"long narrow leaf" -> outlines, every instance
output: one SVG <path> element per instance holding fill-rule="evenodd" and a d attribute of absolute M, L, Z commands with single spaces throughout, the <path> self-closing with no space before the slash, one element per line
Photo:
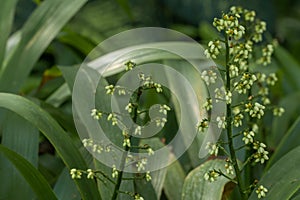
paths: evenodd
<path fill-rule="evenodd" d="M 39 134 L 38 130 L 27 121 L 16 114 L 8 111 L 6 119 L 4 123 L 2 134 L 2 145 L 3 145 L 21 155 L 22 156 L 36 168 L 38 164 L 38 154 Z M 8 160 L 1 157 L 0 160 L 0 168 L 5 169 L 0 171 L 0 176 L 2 179 L 2 184 L 0 184 L 0 193 L 7 199 L 34 199 L 34 193 L 21 175 L 17 171 Z M 18 192 L 13 192 L 17 190 Z"/>
<path fill-rule="evenodd" d="M 42 3 L 33 13 L 23 27 L 21 31 L 22 38 L 16 50 L 4 66 L 0 75 L 0 91 L 17 92 L 30 72 L 35 63 L 46 48 L 62 28 L 69 20 L 83 5 L 88 0 L 47 0 Z"/>
<path fill-rule="evenodd" d="M 21 156 L 2 145 L 0 145 L 0 152 L 4 154 L 4 155 L 10 162 L 14 164 L 14 165 L 19 171 L 27 181 L 37 195 L 38 199 L 45 200 L 55 200 L 57 199 L 50 186 L 43 176 L 40 173 L 40 172 L 25 159 Z M 18 192 L 20 191 L 15 191 Z"/>
<path fill-rule="evenodd" d="M 73 143 L 71 139 L 51 116 L 34 103 L 28 100 L 23 97 L 16 95 L 4 93 L 0 93 L 0 106 L 15 112 L 27 120 L 39 129 L 48 139 L 53 145 L 58 153 L 69 169 L 74 167 L 82 169 L 86 169 L 87 165 L 76 147 Z M 83 179 L 75 180 L 83 199 L 93 200 L 94 199 L 100 199 L 100 197 L 95 183 L 85 178 L 81 178 Z"/>
<path fill-rule="evenodd" d="M 11 31 L 12 24 L 13 22 L 13 18 L 15 10 L 15 5 L 16 7 L 17 0 L 11 0 L 7 1 L 1 1 L 0 12 L 0 28 L 1 32 L 0 41 L 0 70 L 4 59 L 5 51 L 8 37 Z"/>

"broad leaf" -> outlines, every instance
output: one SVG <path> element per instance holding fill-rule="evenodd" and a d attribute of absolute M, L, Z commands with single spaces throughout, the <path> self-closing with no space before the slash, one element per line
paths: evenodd
<path fill-rule="evenodd" d="M 28 161 L 18 154 L 10 150 L 4 146 L 0 144 L 0 152 L 16 167 L 26 180 L 33 190 L 38 198 L 38 199 L 45 200 L 55 200 L 57 199 L 50 186 L 43 176 L 40 173 L 35 167 L 31 165 Z M 16 191 L 14 192 L 18 192 L 20 191 Z"/>
<path fill-rule="evenodd" d="M 210 199 L 217 200 L 222 198 L 223 191 L 225 186 L 229 181 L 228 179 L 222 176 L 218 177 L 216 181 L 212 182 L 208 182 L 210 181 L 204 179 L 204 175 L 210 170 L 220 170 L 224 173 L 226 172 L 225 167 L 225 163 L 227 163 L 223 160 L 216 159 L 214 160 L 210 160 L 208 161 L 196 168 L 188 174 L 186 178 L 183 186 L 182 195 L 182 200 L 205 200 Z M 231 178 L 235 178 L 232 175 Z"/>
<path fill-rule="evenodd" d="M 15 112 L 27 120 L 41 131 L 45 136 L 52 144 L 55 148 L 58 154 L 62 159 L 65 163 L 69 169 L 72 168 L 87 169 L 87 165 L 81 155 L 76 146 L 74 145 L 72 140 L 49 114 L 44 111 L 38 106 L 32 102 L 20 96 L 11 94 L 0 93 L 0 106 Z M 95 183 L 90 181 L 85 178 L 79 180 L 75 180 L 83 199 L 100 199 Z"/>
<path fill-rule="evenodd" d="M 285 155 L 268 170 L 264 174 L 264 175 L 259 182 L 258 185 L 262 185 L 268 189 L 268 193 L 264 199 L 268 200 L 281 199 L 290 199 L 293 195 L 293 194 L 297 192 L 300 187 L 300 172 L 299 168 L 300 164 L 300 147 L 297 147 Z M 251 200 L 258 199 L 257 195 L 255 191 L 253 191 L 249 199 Z"/>
<path fill-rule="evenodd" d="M 295 147 L 300 146 L 300 138 L 299 134 L 300 126 L 300 115 L 290 128 L 285 134 L 281 140 L 281 141 L 277 147 L 276 146 L 276 150 L 268 162 L 266 169 L 267 169 L 280 159 L 283 156 Z"/>

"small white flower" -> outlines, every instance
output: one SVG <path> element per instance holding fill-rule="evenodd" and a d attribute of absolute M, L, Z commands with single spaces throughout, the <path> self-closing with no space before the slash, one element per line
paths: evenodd
<path fill-rule="evenodd" d="M 151 181 L 152 178 L 150 174 L 150 171 L 147 171 L 145 175 L 146 180 L 147 182 Z"/>
<path fill-rule="evenodd" d="M 114 113 L 110 113 L 107 118 L 108 121 L 112 121 L 112 124 L 113 126 L 117 124 L 118 122 L 118 120 L 115 114 Z"/>
<path fill-rule="evenodd" d="M 278 108 L 274 108 L 273 111 L 273 115 L 276 116 L 283 116 L 281 115 L 285 112 L 284 108 L 280 107 Z"/>
<path fill-rule="evenodd" d="M 226 92 L 224 87 L 220 87 L 222 88 L 217 88 L 214 90 L 215 94 L 216 102 L 218 102 L 222 100 L 225 100 L 226 96 Z"/>
<path fill-rule="evenodd" d="M 227 91 L 225 96 L 225 100 L 227 104 L 231 104 L 232 100 L 232 93 L 229 91 Z"/>
<path fill-rule="evenodd" d="M 218 40 L 214 41 L 210 41 L 208 44 L 208 49 L 206 49 L 204 53 L 208 59 L 209 58 L 216 59 L 217 57 L 220 53 L 221 47 L 222 49 L 221 42 Z"/>
<path fill-rule="evenodd" d="M 139 194 L 135 194 L 134 196 L 134 200 L 144 200 L 144 198 Z"/>
<path fill-rule="evenodd" d="M 242 121 L 244 117 L 243 114 L 239 113 L 240 114 L 235 115 L 233 120 L 233 124 L 235 127 L 239 127 L 242 126 Z"/>
<path fill-rule="evenodd" d="M 256 190 L 256 192 L 258 196 L 259 200 L 260 198 L 264 198 L 265 197 L 267 192 L 268 192 L 268 189 L 266 188 L 262 185 L 260 185 Z"/>
<path fill-rule="evenodd" d="M 154 155 L 154 152 L 152 148 L 148 148 L 147 151 L 149 156 L 152 155 Z"/>
<path fill-rule="evenodd" d="M 272 86 L 276 85 L 275 84 L 278 80 L 278 79 L 275 73 L 271 73 L 271 75 L 270 73 L 266 80 L 267 84 Z"/>
<path fill-rule="evenodd" d="M 132 103 L 128 103 L 126 107 L 125 106 L 125 110 L 129 111 L 127 112 L 130 113 L 131 113 L 133 109 L 133 107 L 134 107 Z"/>
<path fill-rule="evenodd" d="M 213 106 L 212 105 L 212 99 L 210 98 L 209 97 L 203 105 L 203 108 L 207 110 L 207 111 L 211 110 Z"/>
<path fill-rule="evenodd" d="M 249 130 L 243 132 L 244 137 L 241 139 L 243 140 L 245 144 L 252 143 L 253 143 L 255 134 L 254 131 L 247 131 Z"/>
<path fill-rule="evenodd" d="M 112 168 L 112 178 L 117 178 L 119 173 L 118 170 L 117 170 L 115 165 L 113 165 Z"/>
<path fill-rule="evenodd" d="M 216 119 L 216 120 L 218 123 L 218 128 L 222 128 L 225 129 L 227 125 L 226 118 L 225 116 L 221 117 L 219 115 Z"/>
<path fill-rule="evenodd" d="M 255 101 L 254 105 L 251 103 L 249 103 L 245 104 L 245 112 L 249 112 L 249 115 L 254 118 L 255 117 L 257 117 L 259 120 L 264 114 L 264 112 L 265 106 L 262 105 L 256 102 Z"/>
<path fill-rule="evenodd" d="M 88 172 L 87 177 L 89 179 L 94 179 L 95 175 L 95 174 L 91 169 L 87 169 L 87 174 Z"/>
<path fill-rule="evenodd" d="M 126 90 L 123 88 L 118 87 L 118 95 L 122 96 L 120 95 L 126 95 Z"/>
<path fill-rule="evenodd" d="M 226 172 L 227 174 L 232 175 L 234 174 L 234 170 L 232 165 L 230 163 L 226 162 L 225 166 Z"/>
<path fill-rule="evenodd" d="M 202 70 L 201 77 L 205 82 L 208 86 L 209 85 L 215 83 L 217 78 L 217 75 L 214 71 L 210 70 L 204 70 L 203 72 Z"/>
<path fill-rule="evenodd" d="M 197 126 L 197 130 L 200 132 L 205 132 L 207 130 L 209 123 L 207 119 L 206 118 L 202 120 L 203 121 L 198 122 Z"/>
<path fill-rule="evenodd" d="M 102 117 L 102 113 L 96 109 L 92 109 L 91 111 L 91 115 L 94 119 L 98 120 Z"/>
<path fill-rule="evenodd" d="M 251 11 L 245 10 L 245 20 L 248 21 L 253 22 L 255 18 L 256 14 L 255 11 Z"/>
<path fill-rule="evenodd" d="M 124 64 L 125 66 L 125 70 L 128 71 L 133 69 L 136 65 L 137 64 L 131 61 L 129 61 Z"/>
<path fill-rule="evenodd" d="M 209 150 L 209 154 L 212 155 L 217 156 L 218 154 L 219 148 L 217 144 L 214 144 L 210 142 L 208 142 L 206 146 L 207 147 L 205 148 Z"/>
<path fill-rule="evenodd" d="M 140 172 L 141 170 L 145 170 L 145 165 L 147 164 L 147 160 L 148 159 L 145 158 L 141 159 L 141 160 L 137 162 L 136 167 L 137 167 L 137 171 Z"/>
<path fill-rule="evenodd" d="M 229 74 L 231 78 L 235 77 L 239 75 L 239 70 L 237 66 L 232 64 L 229 66 Z"/>
<path fill-rule="evenodd" d="M 73 180 L 74 179 L 81 179 L 82 172 L 80 171 L 82 170 L 78 170 L 74 168 L 70 170 L 70 174 Z"/>
<path fill-rule="evenodd" d="M 266 146 L 264 143 L 255 142 L 254 144 L 253 142 L 253 149 L 258 150 L 256 151 L 258 152 L 254 153 L 254 156 L 255 162 L 259 163 L 259 161 L 262 165 L 266 160 L 269 160 L 268 153 L 269 155 L 269 152 L 265 150 Z"/>
<path fill-rule="evenodd" d="M 167 115 L 167 112 L 171 110 L 169 106 L 165 105 L 161 106 L 160 104 L 160 107 L 159 112 L 165 114 L 163 115 Z"/>
<path fill-rule="evenodd" d="M 106 91 L 106 95 L 107 94 L 113 95 L 113 94 L 115 90 L 115 89 L 114 85 L 109 85 L 105 87 Z"/>
<path fill-rule="evenodd" d="M 93 146 L 94 144 L 93 140 L 91 139 L 86 139 L 86 138 L 82 140 L 83 146 L 86 147 Z"/>
<path fill-rule="evenodd" d="M 210 170 L 210 171 L 204 174 L 204 179 L 209 181 L 212 182 L 217 181 L 215 180 L 219 177 L 219 173 L 214 170 Z"/>
<path fill-rule="evenodd" d="M 155 83 L 154 82 L 154 86 L 157 93 L 161 93 L 163 91 L 162 88 L 161 84 Z"/>
<path fill-rule="evenodd" d="M 141 135 L 141 126 L 137 126 L 135 129 L 134 134 L 137 135 Z"/>
<path fill-rule="evenodd" d="M 269 105 L 271 103 L 269 98 L 265 97 L 262 97 L 262 101 L 264 105 Z"/>
<path fill-rule="evenodd" d="M 95 144 L 91 147 L 93 147 L 92 150 L 94 152 L 96 152 L 100 154 L 103 150 L 103 147 L 100 145 Z"/>
<path fill-rule="evenodd" d="M 124 148 L 125 146 L 130 147 L 131 146 L 130 139 L 128 138 L 124 138 L 123 143 Z"/>
<path fill-rule="evenodd" d="M 164 127 L 164 126 L 167 121 L 167 119 L 165 118 L 159 118 L 155 120 L 157 128 L 158 127 Z"/>

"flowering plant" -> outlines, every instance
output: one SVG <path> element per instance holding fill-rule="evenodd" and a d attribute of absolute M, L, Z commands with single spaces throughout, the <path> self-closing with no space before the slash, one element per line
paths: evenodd
<path fill-rule="evenodd" d="M 226 102 L 226 113 L 222 116 L 218 116 L 214 119 L 204 119 L 198 123 L 198 128 L 199 132 L 203 132 L 209 127 L 209 123 L 217 123 L 218 127 L 227 135 L 226 142 L 222 139 L 214 144 L 209 142 L 206 147 L 211 155 L 217 156 L 222 152 L 226 157 L 225 167 L 226 171 L 217 169 L 212 169 L 205 173 L 204 178 L 210 182 L 217 181 L 219 176 L 224 176 L 238 186 L 241 199 L 247 199 L 254 188 L 259 199 L 266 196 L 268 189 L 262 185 L 257 185 L 257 180 L 253 180 L 250 176 L 253 165 L 258 164 L 264 164 L 269 158 L 269 153 L 265 144 L 260 135 L 261 129 L 260 124 L 263 117 L 268 110 L 272 110 L 275 116 L 280 116 L 285 112 L 283 108 L 272 105 L 269 95 L 269 88 L 274 85 L 278 79 L 275 73 L 268 74 L 261 72 L 260 67 L 267 67 L 271 62 L 271 57 L 276 46 L 276 42 L 265 44 L 263 42 L 263 35 L 266 30 L 266 22 L 256 18 L 256 12 L 234 6 L 229 9 L 231 10 L 220 18 L 214 18 L 213 26 L 221 33 L 219 38 L 208 43 L 208 49 L 204 51 L 208 58 L 225 60 L 224 64 L 219 65 L 219 70 L 223 72 L 224 87 L 215 89 L 215 103 L 209 97 L 203 107 L 209 112 L 213 107 L 212 105 L 221 101 Z M 202 78 L 207 85 L 211 85 L 215 83 L 217 78 L 216 73 L 211 70 L 206 70 L 202 72 Z M 246 155 L 244 160 L 239 160 L 237 156 L 237 152 L 243 150 Z M 235 140 L 241 140 L 244 144 L 240 146 L 235 145 L 242 143 Z M 235 178 L 229 175 L 235 174 Z"/>

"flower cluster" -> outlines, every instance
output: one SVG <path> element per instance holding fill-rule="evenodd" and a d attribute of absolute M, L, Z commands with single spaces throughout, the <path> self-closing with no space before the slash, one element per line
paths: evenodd
<path fill-rule="evenodd" d="M 265 197 L 267 192 L 268 192 L 268 189 L 263 186 L 264 185 L 260 185 L 256 190 L 255 192 L 257 193 L 259 199 Z"/>
<path fill-rule="evenodd" d="M 82 177 L 83 172 L 85 174 L 87 174 L 87 178 L 90 179 L 94 179 L 95 177 L 95 173 L 92 169 L 88 169 L 85 171 L 74 168 L 73 167 L 70 171 L 71 178 L 74 179 L 81 179 Z"/>
<path fill-rule="evenodd" d="M 240 166 L 248 165 L 250 161 L 257 163 L 264 164 L 269 158 L 267 147 L 264 143 L 257 140 L 259 132 L 264 129 L 259 129 L 257 125 L 267 111 L 272 110 L 274 116 L 281 116 L 284 112 L 284 108 L 278 107 L 271 104 L 270 93 L 270 87 L 275 85 L 278 79 L 275 73 L 262 73 L 257 67 L 253 67 L 252 63 L 256 63 L 256 66 L 264 67 L 270 64 L 277 43 L 262 44 L 263 35 L 266 30 L 266 23 L 256 17 L 255 11 L 253 11 L 233 6 L 228 13 L 224 13 L 221 18 L 215 18 L 212 25 L 224 36 L 208 42 L 208 47 L 205 51 L 206 57 L 214 59 L 225 59 L 218 67 L 222 70 L 221 77 L 225 83 L 223 87 L 217 86 L 211 95 L 216 98 L 210 98 L 204 103 L 203 107 L 207 112 L 211 110 L 214 105 L 221 102 L 226 102 L 227 106 L 226 112 L 220 116 L 212 117 L 213 112 L 209 115 L 211 120 L 217 123 L 219 128 L 226 130 L 228 141 L 220 141 L 215 144 L 208 143 L 206 147 L 211 155 L 217 155 L 220 149 L 228 156 L 228 160 L 225 165 L 226 173 L 231 175 L 235 172 L 242 171 Z M 209 69 L 201 72 L 201 77 L 209 88 L 217 82 L 217 73 Z M 249 150 L 249 157 L 245 158 L 243 165 L 239 165 L 234 152 L 241 149 Z M 241 173 L 236 179 L 242 197 L 247 200 L 248 195 L 247 190 L 252 190 L 254 186 L 248 185 L 244 188 L 238 183 L 242 182 Z M 215 170 L 211 170 L 205 174 L 205 180 L 214 181 L 220 175 L 228 176 Z M 204 132 L 208 127 L 209 121 L 207 119 L 200 121 L 197 125 L 198 132 Z M 261 185 L 256 191 L 258 198 L 263 198 L 268 190 Z M 245 145 L 236 148 L 234 140 L 241 138 Z M 228 148 L 222 146 L 228 144 Z M 251 156 L 250 152 L 253 152 Z"/>
<path fill-rule="evenodd" d="M 207 130 L 209 123 L 208 119 L 204 118 L 202 121 L 198 122 L 197 126 L 197 130 L 200 132 L 205 132 Z"/>
<path fill-rule="evenodd" d="M 233 175 L 234 173 L 234 169 L 230 160 L 230 159 L 227 158 L 225 161 L 226 161 L 225 165 L 226 173 L 230 175 Z"/>
<path fill-rule="evenodd" d="M 217 156 L 219 151 L 219 146 L 216 144 L 214 144 L 210 142 L 208 142 L 206 146 L 206 150 L 207 148 L 209 152 L 209 154 Z"/>
<path fill-rule="evenodd" d="M 91 111 L 91 115 L 94 119 L 99 120 L 102 116 L 102 112 L 101 112 L 96 109 L 92 109 Z"/>
<path fill-rule="evenodd" d="M 253 149 L 257 150 L 256 151 L 253 156 L 254 156 L 255 162 L 258 163 L 260 162 L 262 164 L 267 160 L 270 158 L 268 156 L 269 152 L 265 150 L 266 146 L 264 143 L 256 142 L 254 143 L 253 144 Z"/>
<path fill-rule="evenodd" d="M 274 51 L 274 48 L 272 44 L 268 44 L 265 48 L 262 49 L 262 57 L 257 61 L 258 63 L 263 65 L 265 66 L 271 63 L 271 57 Z"/>
<path fill-rule="evenodd" d="M 153 88 L 155 89 L 157 93 L 159 93 L 163 92 L 163 90 L 161 84 L 157 83 L 156 83 L 153 81 L 151 76 L 145 76 L 145 74 L 141 73 L 139 74 L 139 78 L 142 82 L 144 87 L 147 88 Z"/>
<path fill-rule="evenodd" d="M 105 152 L 109 152 L 111 151 L 111 147 L 110 145 L 106 145 L 96 142 L 92 139 L 89 138 L 89 139 L 86 138 L 82 140 L 83 146 L 87 148 L 90 148 L 92 151 L 100 154 L 101 153 L 104 151 Z"/>
<path fill-rule="evenodd" d="M 216 170 L 210 170 L 210 171 L 204 174 L 204 179 L 209 181 L 212 182 L 216 181 L 217 179 L 220 175 Z"/>
<path fill-rule="evenodd" d="M 221 42 L 218 40 L 214 41 L 210 41 L 208 44 L 208 46 L 209 48 L 205 50 L 204 54 L 205 54 L 207 58 L 211 58 L 216 59 L 217 57 L 220 53 L 221 47 L 222 49 Z M 205 72 L 204 70 L 204 75 L 202 72 L 202 76 L 206 76 Z M 212 81 L 214 81 L 213 78 Z"/>
<path fill-rule="evenodd" d="M 117 170 L 115 165 L 113 165 L 112 168 L 112 178 L 117 178 L 119 174 L 118 170 Z"/>
<path fill-rule="evenodd" d="M 254 74 L 244 73 L 241 78 L 239 82 L 235 82 L 234 85 L 236 91 L 240 94 L 246 94 L 247 91 L 251 89 L 253 84 L 257 79 L 255 75 Z"/>
<path fill-rule="evenodd" d="M 137 64 L 131 61 L 127 61 L 124 65 L 125 65 L 125 70 L 128 71 L 133 69 L 136 65 Z"/>
<path fill-rule="evenodd" d="M 70 174 L 73 180 L 74 179 L 81 179 L 82 174 L 81 170 L 79 170 L 74 168 L 70 170 Z"/>
<path fill-rule="evenodd" d="M 147 164 L 148 160 L 145 158 L 143 158 L 136 163 L 137 171 L 139 172 L 143 170 L 145 170 L 145 165 Z"/>
<path fill-rule="evenodd" d="M 250 116 L 254 118 L 257 117 L 259 120 L 264 114 L 265 106 L 260 104 L 257 102 L 254 103 L 254 106 L 252 102 L 245 104 L 245 112 L 248 112 Z"/>

